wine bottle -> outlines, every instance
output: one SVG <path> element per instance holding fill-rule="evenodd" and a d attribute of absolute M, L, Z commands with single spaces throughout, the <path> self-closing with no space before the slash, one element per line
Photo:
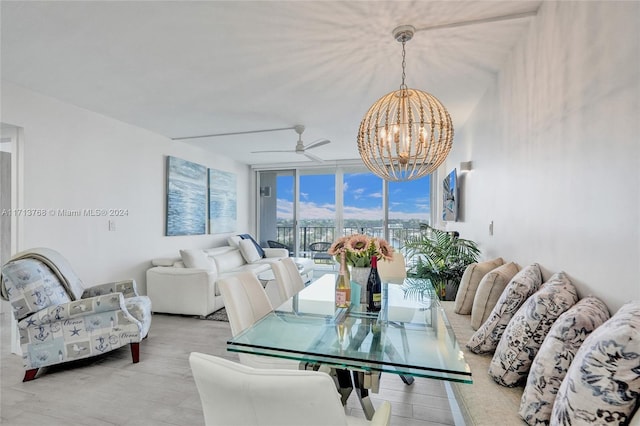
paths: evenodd
<path fill-rule="evenodd" d="M 349 273 L 347 269 L 345 256 L 344 251 L 341 255 L 340 268 L 338 276 L 336 281 L 335 292 L 335 301 L 336 307 L 345 308 L 349 306 L 351 301 L 351 290 Z"/>
<path fill-rule="evenodd" d="M 369 275 L 367 283 L 368 303 L 367 309 L 372 312 L 377 312 L 381 310 L 382 302 L 382 287 L 381 280 L 379 274 L 377 270 L 377 258 L 374 254 L 371 259 L 371 271 Z"/>

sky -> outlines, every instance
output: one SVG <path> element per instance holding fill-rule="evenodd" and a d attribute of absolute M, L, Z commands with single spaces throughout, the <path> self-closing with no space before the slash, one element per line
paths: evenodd
<path fill-rule="evenodd" d="M 370 173 L 344 173 L 344 219 L 381 220 L 383 216 L 382 207 L 382 180 Z M 428 220 L 430 205 L 430 176 L 418 180 L 406 182 L 389 183 L 390 219 L 411 219 Z M 300 219 L 335 219 L 335 175 L 300 175 Z M 277 180 L 278 214 L 278 219 L 293 219 L 293 176 L 278 176 Z"/>

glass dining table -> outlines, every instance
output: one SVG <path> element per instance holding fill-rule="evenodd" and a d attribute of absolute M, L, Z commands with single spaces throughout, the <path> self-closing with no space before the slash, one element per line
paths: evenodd
<path fill-rule="evenodd" d="M 412 384 L 415 376 L 466 383 L 472 383 L 471 372 L 433 288 L 428 280 L 413 278 L 394 280 L 398 284 L 382 282 L 382 309 L 378 312 L 369 312 L 360 298 L 364 293 L 358 284 L 352 282 L 351 305 L 347 308 L 336 308 L 334 298 L 335 274 L 325 274 L 251 326 L 227 342 L 228 351 L 296 360 L 301 362 L 302 368 L 322 369 L 333 374 L 344 403 L 354 388 L 367 418 L 372 419 L 374 409 L 369 397 L 369 391 L 377 392 L 381 372 L 398 374 L 407 385 Z"/>

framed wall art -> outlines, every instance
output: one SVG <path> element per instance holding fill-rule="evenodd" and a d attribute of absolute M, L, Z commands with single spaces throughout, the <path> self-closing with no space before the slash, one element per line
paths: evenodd
<path fill-rule="evenodd" d="M 458 217 L 458 204 L 459 192 L 457 178 L 457 170 L 454 168 L 443 181 L 443 214 L 442 219 L 445 221 L 457 221 Z"/>
<path fill-rule="evenodd" d="M 166 236 L 206 234 L 207 185 L 207 168 L 202 165 L 171 156 L 167 156 L 166 174 L 167 178 L 166 187 Z"/>
<path fill-rule="evenodd" d="M 235 232 L 237 219 L 237 199 L 236 176 L 234 173 L 227 172 L 214 169 L 209 169 L 209 233 L 213 234 Z"/>

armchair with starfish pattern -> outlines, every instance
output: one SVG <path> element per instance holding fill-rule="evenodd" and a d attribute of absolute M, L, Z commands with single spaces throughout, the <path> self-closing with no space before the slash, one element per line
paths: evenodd
<path fill-rule="evenodd" d="M 147 296 L 138 296 L 135 281 L 129 280 L 116 282 L 85 288 L 64 257 L 52 249 L 40 248 L 26 251 L 13 256 L 2 268 L 1 296 L 10 302 L 17 322 L 24 365 L 26 371 L 23 381 L 33 380 L 41 367 L 99 355 L 126 345 L 130 345 L 134 364 L 139 361 L 139 343 L 148 333 L 151 321 L 151 302 Z"/>

